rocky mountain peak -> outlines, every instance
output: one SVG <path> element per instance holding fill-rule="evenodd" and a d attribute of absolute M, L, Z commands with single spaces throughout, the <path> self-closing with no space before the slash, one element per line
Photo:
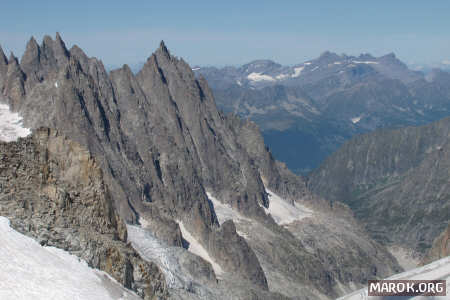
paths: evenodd
<path fill-rule="evenodd" d="M 169 58 L 171 57 L 170 53 L 163 40 L 161 40 L 160 45 L 156 52 L 155 51 L 155 55 L 157 55 L 161 54 Z"/>
<path fill-rule="evenodd" d="M 6 74 L 7 70 L 8 60 L 4 53 L 0 45 L 0 90 L 1 90 L 3 78 Z"/>
<path fill-rule="evenodd" d="M 269 73 L 276 70 L 280 69 L 282 66 L 279 64 L 271 60 L 265 59 L 258 59 L 260 60 L 255 60 L 250 62 L 250 63 L 244 65 L 239 69 L 243 70 L 243 72 L 247 74 L 255 72 L 258 73 Z"/>
<path fill-rule="evenodd" d="M 380 59 L 377 59 L 381 62 L 394 64 L 401 65 L 407 67 L 407 66 L 396 57 L 395 53 L 392 52 L 378 58 Z"/>
<path fill-rule="evenodd" d="M 43 53 L 48 64 L 52 67 L 60 67 L 68 61 L 70 54 L 65 45 L 65 44 L 58 33 L 54 41 L 50 36 L 46 35 L 43 40 L 41 47 Z"/>
<path fill-rule="evenodd" d="M 326 51 L 322 53 L 317 60 L 320 62 L 326 63 L 330 63 L 341 60 L 341 57 L 337 54 L 333 52 L 327 51 Z"/>
<path fill-rule="evenodd" d="M 76 45 L 73 45 L 71 49 L 70 48 L 69 53 L 71 57 L 75 57 L 79 62 L 83 69 L 83 70 L 87 71 L 88 69 L 89 61 L 89 57 L 85 54 L 83 50 Z"/>
<path fill-rule="evenodd" d="M 10 55 L 8 61 L 8 65 L 12 65 L 17 64 L 17 65 L 19 64 L 18 61 L 17 57 L 14 54 L 12 50 L 10 53 Z"/>
<path fill-rule="evenodd" d="M 8 61 L 6 55 L 5 55 L 3 50 L 1 46 L 0 47 L 0 64 L 1 64 L 7 65 L 8 63 Z"/>
<path fill-rule="evenodd" d="M 31 37 L 29 41 L 26 46 L 26 49 L 21 59 L 20 64 L 25 73 L 29 73 L 37 70 L 40 66 L 40 55 L 41 53 L 40 48 L 34 37 Z"/>
<path fill-rule="evenodd" d="M 358 58 L 359 59 L 363 60 L 367 60 L 371 61 L 377 59 L 369 53 L 361 53 Z"/>

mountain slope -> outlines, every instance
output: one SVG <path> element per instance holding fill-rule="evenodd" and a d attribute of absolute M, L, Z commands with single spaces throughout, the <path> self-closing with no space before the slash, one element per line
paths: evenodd
<path fill-rule="evenodd" d="M 400 245 L 423 254 L 430 248 L 433 241 L 447 226 L 450 216 L 450 192 L 448 182 L 450 162 L 449 147 L 450 119 L 445 119 L 422 127 L 410 127 L 393 131 L 383 130 L 354 138 L 327 159 L 309 178 L 308 185 L 310 189 L 322 195 L 326 195 L 330 201 L 339 201 L 349 205 L 375 239 L 386 244 Z"/>

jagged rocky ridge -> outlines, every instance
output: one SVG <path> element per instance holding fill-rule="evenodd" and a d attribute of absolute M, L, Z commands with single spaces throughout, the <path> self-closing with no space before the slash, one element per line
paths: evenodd
<path fill-rule="evenodd" d="M 108 74 L 99 60 L 87 57 L 81 49 L 74 45 L 69 51 L 58 34 L 54 40 L 46 35 L 41 46 L 31 39 L 20 62 L 12 55 L 8 60 L 0 53 L 2 64 L 0 68 L 2 99 L 23 116 L 25 125 L 32 128 L 45 126 L 56 129 L 84 147 L 93 155 L 102 170 L 104 183 L 108 187 L 115 209 L 126 222 L 137 224 L 146 219 L 146 229 L 168 246 L 183 247 L 185 242 L 180 230 L 179 223 L 184 225 L 226 272 L 222 281 L 243 291 L 238 299 L 284 299 L 281 293 L 294 299 L 309 299 L 334 297 L 362 284 L 373 276 L 385 277 L 399 270 L 399 266 L 383 247 L 372 241 L 353 219 L 347 208 L 339 205 L 330 207 L 326 201 L 312 195 L 307 189 L 303 180 L 293 174 L 282 164 L 273 159 L 255 125 L 218 112 L 213 97 L 204 78 L 196 79 L 190 67 L 182 60 L 171 55 L 163 43 L 135 76 L 127 65 Z M 284 227 L 277 224 L 263 210 L 271 205 L 264 185 L 290 201 L 306 204 L 317 211 L 317 216 Z M 255 231 L 245 239 L 236 232 L 240 225 L 231 221 L 219 224 L 212 202 L 208 199 L 206 191 L 251 221 L 247 225 Z M 340 236 L 332 242 L 327 239 L 334 236 Z"/>
<path fill-rule="evenodd" d="M 376 240 L 388 245 L 398 245 L 415 251 L 422 256 L 430 249 L 435 238 L 447 228 L 450 217 L 450 192 L 448 182 L 450 166 L 449 148 L 450 118 L 445 119 L 425 126 L 407 128 L 396 130 L 382 130 L 369 134 L 356 137 L 347 143 L 325 161 L 309 178 L 308 187 L 319 194 L 326 195 L 331 202 L 339 201 L 349 205 L 359 220 L 364 223 L 367 229 Z"/>

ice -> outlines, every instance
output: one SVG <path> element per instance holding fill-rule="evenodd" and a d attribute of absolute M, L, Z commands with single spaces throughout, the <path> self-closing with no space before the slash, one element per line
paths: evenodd
<path fill-rule="evenodd" d="M 352 61 L 353 63 L 360 64 L 378 64 L 378 62 L 372 61 Z"/>
<path fill-rule="evenodd" d="M 136 250 L 145 260 L 155 262 L 164 273 L 168 287 L 173 288 L 183 288 L 185 280 L 181 276 L 182 272 L 173 247 L 166 246 L 162 243 L 146 229 L 133 225 L 127 225 L 128 236 L 128 240 Z M 147 222 L 142 218 L 139 219 L 145 228 Z"/>
<path fill-rule="evenodd" d="M 270 190 L 266 188 L 266 190 L 269 195 L 269 208 L 264 208 L 265 212 L 271 215 L 274 220 L 277 224 L 282 225 L 288 224 L 301 219 L 312 216 L 312 210 L 296 202 L 292 204 L 279 196 Z"/>
<path fill-rule="evenodd" d="M 287 74 L 280 74 L 276 76 L 276 79 L 281 80 L 282 80 L 289 77 L 289 75 Z"/>
<path fill-rule="evenodd" d="M 55 87 L 58 88 L 58 83 L 57 80 L 54 84 Z"/>
<path fill-rule="evenodd" d="M 249 74 L 247 77 L 249 80 L 257 82 L 260 81 L 274 81 L 276 80 L 272 77 L 271 76 L 260 73 L 252 72 L 254 73 Z"/>
<path fill-rule="evenodd" d="M 299 77 L 301 73 L 304 68 L 304 66 L 300 66 L 302 67 L 298 67 L 294 68 L 294 74 L 291 75 L 291 77 L 296 78 L 294 77 Z"/>
<path fill-rule="evenodd" d="M 0 299 L 33 299 L 37 300 L 44 299 L 70 299 L 76 300 L 95 299 L 116 300 L 123 299 L 136 300 L 140 299 L 137 295 L 127 290 L 104 272 L 90 268 L 87 263 L 72 255 L 60 249 L 49 247 L 43 247 L 33 239 L 17 232 L 9 226 L 9 219 L 0 216 Z"/>
<path fill-rule="evenodd" d="M 197 241 L 185 227 L 183 223 L 184 222 L 179 221 L 178 223 L 183 237 L 189 244 L 188 251 L 203 258 L 205 260 L 209 262 L 212 266 L 215 273 L 217 277 L 220 277 L 224 272 L 218 263 L 215 262 L 210 256 L 206 249 Z"/>
<path fill-rule="evenodd" d="M 11 112 L 9 106 L 6 104 L 0 104 L 0 141 L 10 142 L 16 140 L 20 137 L 26 137 L 31 133 L 30 129 L 23 127 L 22 120 L 18 113 Z"/>
<path fill-rule="evenodd" d="M 358 123 L 361 119 L 362 117 L 363 116 L 359 116 L 357 117 L 351 118 L 351 122 L 354 124 Z"/>

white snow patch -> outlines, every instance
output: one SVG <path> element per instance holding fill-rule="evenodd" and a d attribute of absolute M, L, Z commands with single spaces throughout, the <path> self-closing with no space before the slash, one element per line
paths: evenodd
<path fill-rule="evenodd" d="M 239 86 L 243 86 L 242 85 L 241 81 L 237 80 L 236 82 Z"/>
<path fill-rule="evenodd" d="M 352 61 L 353 63 L 360 64 L 378 64 L 378 62 L 372 61 Z"/>
<path fill-rule="evenodd" d="M 311 65 L 313 63 L 309 62 L 305 62 L 304 65 Z"/>
<path fill-rule="evenodd" d="M 294 77 L 299 77 L 301 73 L 304 68 L 304 66 L 300 66 L 302 67 L 298 67 L 294 68 L 294 74 L 291 75 L 291 77 L 296 78 Z"/>
<path fill-rule="evenodd" d="M 343 63 L 341 62 L 337 62 L 339 61 L 333 63 L 336 65 L 339 65 Z"/>
<path fill-rule="evenodd" d="M 303 218 L 312 216 L 313 211 L 306 207 L 295 202 L 292 204 L 280 197 L 276 194 L 270 190 L 266 188 L 266 190 L 269 195 L 269 208 L 263 207 L 266 213 L 271 215 L 275 222 L 280 225 L 283 225 L 291 223 L 294 221 L 303 219 Z"/>
<path fill-rule="evenodd" d="M 55 87 L 58 88 L 58 83 L 57 80 L 54 84 Z"/>
<path fill-rule="evenodd" d="M 357 116 L 359 117 L 355 117 L 350 119 L 353 124 L 355 124 L 359 122 L 362 118 L 364 116 Z"/>
<path fill-rule="evenodd" d="M 310 71 L 314 71 L 318 69 L 320 67 L 317 66 L 315 67 Z"/>
<path fill-rule="evenodd" d="M 128 291 L 104 272 L 90 268 L 87 263 L 64 251 L 53 247 L 43 247 L 36 241 L 17 232 L 9 226 L 9 219 L 0 216 L 0 299 L 80 299 L 96 299 L 115 300 L 124 299 L 135 300 L 140 299 L 137 295 Z"/>
<path fill-rule="evenodd" d="M 290 76 L 287 74 L 280 74 L 276 76 L 277 81 L 278 80 L 282 80 Z"/>
<path fill-rule="evenodd" d="M 450 60 L 443 60 L 442 63 L 444 65 L 450 65 Z"/>
<path fill-rule="evenodd" d="M 213 197 L 211 193 L 207 192 L 208 199 L 211 201 L 214 207 L 214 210 L 218 219 L 220 225 L 222 225 L 225 221 L 229 220 L 233 220 L 236 223 L 243 221 L 241 220 L 251 221 L 251 220 L 241 214 L 237 211 L 233 209 L 230 205 L 224 204 L 214 197 Z"/>
<path fill-rule="evenodd" d="M 394 275 L 386 279 L 394 280 L 392 279 L 401 280 L 426 280 L 445 279 L 447 282 L 447 292 L 450 288 L 450 256 L 441 259 L 424 266 L 418 268 Z M 350 294 L 337 299 L 338 300 L 366 300 L 374 298 L 376 297 L 369 298 L 368 295 L 367 288 L 365 288 L 354 292 Z M 427 297 L 418 296 L 410 299 L 427 299 Z"/>
<path fill-rule="evenodd" d="M 210 256 L 206 249 L 197 241 L 185 227 L 183 223 L 180 221 L 178 221 L 179 226 L 183 237 L 189 244 L 188 251 L 192 252 L 192 253 L 201 257 L 205 260 L 209 262 L 211 264 L 216 275 L 218 277 L 224 273 L 224 272 L 219 264 L 214 261 Z"/>
<path fill-rule="evenodd" d="M 0 104 L 0 141 L 8 142 L 17 140 L 20 137 L 24 137 L 28 136 L 31 132 L 29 128 L 24 128 L 22 122 L 22 117 L 20 117 L 18 113 L 12 113 L 10 110 L 8 105 L 4 104 Z"/>
<path fill-rule="evenodd" d="M 192 68 L 192 71 L 200 70 L 202 68 L 199 67 L 197 68 Z"/>
<path fill-rule="evenodd" d="M 260 73 L 252 72 L 254 73 L 249 74 L 247 77 L 249 80 L 258 82 L 259 81 L 274 81 L 276 80 L 272 77 L 271 76 Z"/>

